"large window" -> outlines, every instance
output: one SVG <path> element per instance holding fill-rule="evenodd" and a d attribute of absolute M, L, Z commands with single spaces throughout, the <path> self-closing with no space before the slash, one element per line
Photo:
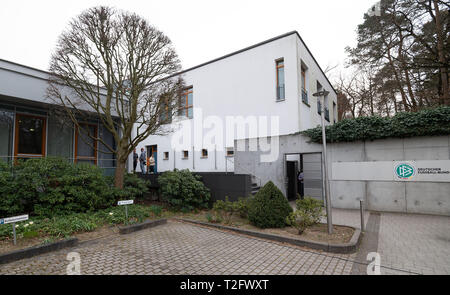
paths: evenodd
<path fill-rule="evenodd" d="M 161 98 L 161 110 L 159 118 L 161 124 L 170 124 L 172 121 L 172 117 L 171 110 L 168 99 L 164 98 Z"/>
<path fill-rule="evenodd" d="M 97 125 L 89 124 L 82 124 L 77 130 L 75 138 L 75 163 L 90 163 L 96 165 L 97 163 L 97 141 L 93 138 L 97 138 L 98 130 Z"/>
<path fill-rule="evenodd" d="M 282 59 L 276 61 L 276 82 L 277 96 L 277 100 L 284 100 L 285 98 L 285 86 L 284 67 L 284 60 Z"/>
<path fill-rule="evenodd" d="M 24 158 L 41 157 L 45 156 L 46 140 L 46 118 L 42 117 L 29 115 L 18 114 L 16 115 L 15 148 L 15 156 L 19 158 Z"/>
<path fill-rule="evenodd" d="M 180 98 L 180 106 L 178 114 L 180 116 L 184 116 L 189 118 L 193 118 L 193 88 L 191 87 L 184 90 Z"/>
<path fill-rule="evenodd" d="M 306 70 L 302 65 L 301 70 L 301 78 L 302 96 L 302 100 L 304 103 L 308 105 L 308 97 L 306 87 Z"/>
<path fill-rule="evenodd" d="M 12 154 L 13 143 L 14 117 L 14 112 L 4 109 L 0 109 L 0 159 L 6 162 L 10 161 Z"/>

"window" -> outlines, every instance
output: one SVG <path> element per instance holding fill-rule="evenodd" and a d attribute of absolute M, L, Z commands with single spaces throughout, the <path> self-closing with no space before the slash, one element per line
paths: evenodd
<path fill-rule="evenodd" d="M 302 89 L 306 91 L 306 71 L 302 66 L 301 71 L 301 77 Z"/>
<path fill-rule="evenodd" d="M 76 127 L 75 146 L 75 163 L 90 163 L 96 165 L 97 163 L 97 147 L 98 141 L 93 138 L 97 138 L 98 130 L 97 125 L 89 124 L 80 124 L 81 128 Z"/>
<path fill-rule="evenodd" d="M 285 86 L 284 67 L 284 59 L 281 59 L 276 61 L 276 82 L 277 96 L 277 100 L 284 100 L 285 98 Z"/>
<path fill-rule="evenodd" d="M 301 78 L 302 96 L 302 100 L 305 104 L 309 105 L 308 101 L 308 97 L 306 89 L 306 71 L 304 67 L 302 65 L 301 70 Z"/>
<path fill-rule="evenodd" d="M 232 147 L 228 147 L 226 150 L 226 156 L 229 157 L 233 157 L 234 155 L 234 148 Z"/>
<path fill-rule="evenodd" d="M 185 150 L 183 152 L 183 159 L 188 159 L 189 157 L 189 151 Z"/>
<path fill-rule="evenodd" d="M 13 136 L 14 124 L 14 112 L 4 109 L 5 110 L 0 109 L 0 139 L 1 137 L 0 144 L 0 161 L 2 160 L 8 163 L 12 154 L 13 148 L 13 142 L 14 134 Z"/>
<path fill-rule="evenodd" d="M 208 150 L 206 149 L 202 149 L 202 158 L 207 158 L 208 156 Z"/>
<path fill-rule="evenodd" d="M 17 114 L 16 119 L 16 129 L 15 134 L 16 138 L 15 143 L 15 156 L 21 158 L 41 157 L 45 156 L 46 142 L 46 118 L 42 117 L 27 115 L 21 115 Z"/>
<path fill-rule="evenodd" d="M 169 152 L 164 152 L 163 156 L 163 160 L 169 160 Z"/>
<path fill-rule="evenodd" d="M 180 105 L 178 113 L 179 116 L 184 116 L 191 119 L 193 118 L 193 88 L 191 87 L 186 89 L 185 89 L 180 98 Z"/>
<path fill-rule="evenodd" d="M 162 125 L 163 124 L 167 124 L 171 123 L 172 119 L 171 112 L 171 108 L 170 110 L 169 104 L 167 99 L 161 98 L 161 107 L 162 109 L 160 113 L 159 119 Z"/>

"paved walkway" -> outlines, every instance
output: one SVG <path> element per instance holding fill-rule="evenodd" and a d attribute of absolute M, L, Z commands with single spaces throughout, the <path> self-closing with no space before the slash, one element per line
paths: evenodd
<path fill-rule="evenodd" d="M 367 264 L 367 254 L 371 252 L 379 252 L 381 260 L 381 274 L 450 274 L 450 217 L 427 215 L 413 214 L 366 212 L 365 220 L 366 230 L 359 252 L 355 259 L 358 263 L 354 264 L 352 274 L 363 274 L 367 268 L 363 263 Z M 359 210 L 353 210 L 333 209 L 333 223 L 356 226 L 360 229 L 360 216 Z"/>
<path fill-rule="evenodd" d="M 450 274 L 450 217 L 366 212 L 366 231 L 359 252 L 351 255 L 337 255 L 268 241 L 177 222 L 168 222 L 168 224 L 126 235 L 86 243 L 70 249 L 66 249 L 0 266 L 0 274 L 65 274 L 69 262 L 66 258 L 69 252 L 78 252 L 81 256 L 81 274 L 263 274 L 366 274 L 368 261 L 366 259 L 368 252 L 379 252 L 381 259 L 381 274 Z M 360 227 L 359 210 L 345 210 L 333 209 L 333 223 Z"/>
<path fill-rule="evenodd" d="M 196 226 L 175 222 L 169 222 L 168 224 L 126 235 L 99 241 L 94 244 L 88 244 L 0 266 L 0 274 L 66 274 L 66 269 L 69 262 L 66 257 L 69 252 L 79 252 L 81 259 L 81 274 L 204 274 L 227 274 L 231 275 L 250 274 L 350 274 L 352 267 L 352 255 L 334 255 L 316 251 L 304 250 L 300 248 Z"/>

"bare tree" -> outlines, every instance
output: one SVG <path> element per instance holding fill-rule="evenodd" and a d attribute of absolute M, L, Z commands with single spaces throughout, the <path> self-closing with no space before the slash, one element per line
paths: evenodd
<path fill-rule="evenodd" d="M 95 7 L 87 10 L 71 21 L 68 29 L 60 35 L 54 54 L 51 58 L 50 69 L 51 75 L 47 91 L 48 97 L 62 106 L 78 130 L 88 135 L 93 141 L 100 142 L 105 148 L 105 152 L 114 153 L 116 161 L 115 187 L 123 188 L 123 179 L 127 158 L 142 140 L 153 134 L 164 134 L 171 131 L 164 127 L 177 108 L 178 98 L 184 84 L 180 78 L 173 78 L 173 74 L 180 70 L 180 62 L 169 38 L 136 14 L 117 10 L 107 7 Z M 99 135 L 90 132 L 84 123 L 94 116 L 114 136 L 115 146 L 108 145 Z M 139 134 L 133 137 L 133 128 L 139 127 Z"/>

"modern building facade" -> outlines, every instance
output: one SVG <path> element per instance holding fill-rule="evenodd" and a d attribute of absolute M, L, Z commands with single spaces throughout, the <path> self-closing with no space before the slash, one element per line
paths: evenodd
<path fill-rule="evenodd" d="M 330 92 L 325 98 L 325 110 L 326 124 L 333 124 L 337 119 L 337 95 L 328 79 L 297 32 L 293 31 L 202 64 L 178 73 L 184 80 L 187 87 L 181 99 L 181 107 L 177 115 L 167 127 L 172 133 L 162 136 L 149 136 L 138 148 L 146 148 L 148 154 L 153 154 L 156 161 L 156 171 L 160 172 L 176 169 L 187 169 L 198 172 L 234 172 L 234 140 L 246 138 L 259 138 L 265 135 L 271 136 L 291 134 L 317 126 L 321 121 L 321 109 L 320 100 L 311 94 L 324 89 Z M 187 135 L 191 139 L 181 138 L 181 134 Z M 129 170 L 132 171 L 131 156 Z"/>
<path fill-rule="evenodd" d="M 107 148 L 102 148 L 102 144 L 95 141 L 75 128 L 72 122 L 54 114 L 52 102 L 46 96 L 49 73 L 44 71 L 0 59 L 0 160 L 10 162 L 19 159 L 38 158 L 48 156 L 59 156 L 77 163 L 85 162 L 95 164 L 104 169 L 106 174 L 113 174 L 115 165 L 114 155 L 110 153 L 103 153 Z M 102 139 L 110 145 L 114 147 L 114 140 L 112 134 L 96 120 L 95 119 L 83 123 L 86 130 Z"/>

